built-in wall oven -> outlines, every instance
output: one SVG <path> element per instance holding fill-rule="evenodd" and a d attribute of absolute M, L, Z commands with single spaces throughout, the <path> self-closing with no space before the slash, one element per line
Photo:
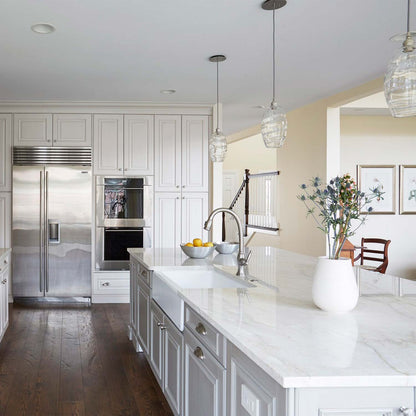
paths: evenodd
<path fill-rule="evenodd" d="M 153 204 L 152 193 L 153 177 L 139 177 L 121 178 L 96 176 L 96 257 L 95 266 L 97 270 L 127 270 L 129 266 L 129 255 L 126 248 L 133 247 L 151 247 L 152 225 L 152 208 Z"/>

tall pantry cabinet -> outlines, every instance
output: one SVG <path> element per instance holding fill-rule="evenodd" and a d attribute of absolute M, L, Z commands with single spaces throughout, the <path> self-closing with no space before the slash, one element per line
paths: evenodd
<path fill-rule="evenodd" d="M 154 223 L 155 230 L 154 247 L 178 247 L 181 242 L 186 242 L 198 237 L 206 240 L 208 235 L 203 229 L 203 225 L 208 215 L 209 165 L 208 151 L 209 117 L 196 115 L 156 115 L 155 120 L 155 202 Z"/>
<path fill-rule="evenodd" d="M 11 130 L 11 114 L 0 114 L 0 248 L 9 248 L 11 245 L 11 149 L 12 145 Z"/>

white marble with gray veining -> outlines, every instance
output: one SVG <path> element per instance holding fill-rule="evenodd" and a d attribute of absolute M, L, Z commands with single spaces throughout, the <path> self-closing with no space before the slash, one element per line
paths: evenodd
<path fill-rule="evenodd" d="M 361 296 L 354 312 L 343 315 L 328 314 L 316 308 L 312 302 L 311 293 L 312 274 L 317 259 L 278 249 L 262 247 L 254 248 L 249 270 L 252 277 L 260 280 L 256 287 L 245 290 L 237 289 L 175 289 L 184 300 L 284 387 L 385 386 L 416 386 L 416 297 L 401 298 L 390 295 Z M 226 271 L 235 273 L 234 258 L 214 256 L 205 261 L 187 259 L 180 250 L 132 249 L 129 254 L 154 271 L 185 266 L 206 267 L 211 263 Z M 361 275 L 363 292 L 368 287 L 373 292 L 379 281 L 385 286 L 390 276 L 377 276 L 370 271 Z"/>

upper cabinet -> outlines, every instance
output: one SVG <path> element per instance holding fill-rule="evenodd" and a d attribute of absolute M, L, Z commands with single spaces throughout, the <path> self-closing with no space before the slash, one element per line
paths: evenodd
<path fill-rule="evenodd" d="M 53 114 L 53 146 L 91 146 L 91 114 Z"/>
<path fill-rule="evenodd" d="M 155 117 L 155 191 L 178 192 L 178 191 L 191 192 L 208 192 L 208 116 L 177 116 L 166 115 Z"/>
<path fill-rule="evenodd" d="M 94 173 L 108 175 L 149 175 L 153 174 L 153 155 L 154 149 L 153 116 L 149 115 L 94 115 Z"/>
<path fill-rule="evenodd" d="M 11 191 L 11 115 L 7 114 L 0 114 L 0 192 L 7 191 Z"/>
<path fill-rule="evenodd" d="M 52 146 L 52 114 L 14 114 L 14 146 Z"/>
<path fill-rule="evenodd" d="M 14 146 L 91 146 L 91 115 L 86 114 L 14 114 Z"/>

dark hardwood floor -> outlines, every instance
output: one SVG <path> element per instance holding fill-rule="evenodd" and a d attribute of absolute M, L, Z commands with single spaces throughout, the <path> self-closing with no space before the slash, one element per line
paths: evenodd
<path fill-rule="evenodd" d="M 19 305 L 15 304 L 10 306 L 10 322 L 9 327 L 0 345 L 0 416 L 65 416 L 69 415 L 86 416 L 162 416 L 173 415 L 143 354 L 137 354 L 127 336 L 127 329 L 129 306 L 124 304 L 82 306 L 70 305 Z"/>

